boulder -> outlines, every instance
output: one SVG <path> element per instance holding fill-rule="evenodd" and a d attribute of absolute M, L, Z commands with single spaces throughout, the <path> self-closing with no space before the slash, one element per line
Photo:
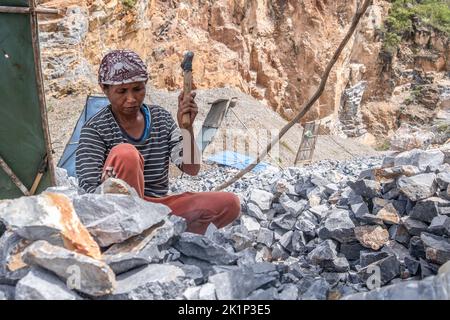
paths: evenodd
<path fill-rule="evenodd" d="M 83 299 L 73 291 L 67 288 L 66 284 L 53 274 L 40 268 L 33 267 L 28 274 L 17 283 L 15 294 L 15 299 L 18 300 L 80 300 Z"/>
<path fill-rule="evenodd" d="M 209 239 L 203 236 L 191 233 L 185 232 L 181 236 L 174 246 L 178 251 L 187 256 L 193 257 L 202 260 L 207 261 L 213 264 L 231 264 L 235 262 L 238 257 L 235 253 L 231 253 L 221 246 L 213 242 Z"/>
<path fill-rule="evenodd" d="M 175 299 L 181 297 L 187 288 L 187 284 L 183 281 L 186 277 L 185 272 L 179 267 L 167 264 L 150 264 L 122 274 L 117 277 L 117 284 L 116 288 L 112 294 L 101 298 L 111 300 L 158 300 Z"/>
<path fill-rule="evenodd" d="M 425 249 L 426 259 L 433 263 L 441 265 L 445 263 L 450 260 L 450 242 L 448 239 L 430 234 L 426 233 L 422 233 L 421 237 L 420 237 L 424 244 Z"/>
<path fill-rule="evenodd" d="M 397 181 L 397 185 L 401 192 L 412 201 L 417 201 L 428 198 L 434 195 L 437 189 L 436 176 L 434 173 L 425 173 L 409 177 L 401 176 Z"/>
<path fill-rule="evenodd" d="M 149 202 L 137 197 L 119 194 L 86 194 L 74 198 L 73 201 L 74 206 L 82 222 L 93 236 L 100 246 L 105 247 L 117 243 L 123 242 L 131 237 L 139 234 L 162 221 L 171 212 L 170 208 L 162 204 Z"/>
<path fill-rule="evenodd" d="M 389 239 L 389 235 L 388 231 L 380 226 L 364 225 L 366 226 L 359 226 L 354 229 L 355 234 L 356 238 L 364 247 L 369 248 L 373 250 L 378 250 L 387 243 Z"/>
<path fill-rule="evenodd" d="M 264 190 L 256 189 L 255 189 L 250 192 L 249 201 L 253 202 L 255 204 L 262 210 L 269 210 L 271 206 L 272 201 L 274 197 L 275 196 L 271 193 Z"/>
<path fill-rule="evenodd" d="M 70 199 L 66 196 L 62 194 L 52 193 L 44 193 L 38 196 L 24 197 L 17 199 L 4 201 L 0 203 L 0 219 L 12 230 L 22 237 L 31 241 L 44 240 L 49 242 L 97 259 L 101 257 L 100 249 L 78 217 Z"/>
<path fill-rule="evenodd" d="M 342 243 L 350 242 L 355 239 L 354 230 L 355 226 L 353 222 L 350 217 L 350 214 L 348 210 L 336 209 L 331 211 L 319 228 L 318 233 L 319 237 L 323 239 L 333 239 L 338 241 Z"/>
<path fill-rule="evenodd" d="M 428 150 L 414 149 L 409 151 L 403 152 L 399 154 L 395 157 L 394 164 L 395 166 L 408 165 L 412 165 L 418 167 L 421 171 L 425 171 L 428 167 L 433 171 L 438 167 L 444 162 L 444 153 L 438 149 Z"/>
<path fill-rule="evenodd" d="M 0 283 L 4 282 L 8 284 L 14 284 L 23 277 L 29 272 L 29 268 L 26 263 L 23 262 L 22 258 L 22 254 L 25 249 L 31 242 L 22 238 L 15 233 L 11 231 L 6 231 L 0 238 Z"/>
<path fill-rule="evenodd" d="M 23 254 L 23 261 L 29 265 L 41 267 L 54 273 L 67 282 L 72 288 L 89 295 L 94 296 L 101 296 L 111 293 L 115 287 L 115 277 L 113 271 L 103 262 L 81 254 L 60 247 L 54 246 L 45 241 L 41 240 L 34 243 L 27 247 Z"/>

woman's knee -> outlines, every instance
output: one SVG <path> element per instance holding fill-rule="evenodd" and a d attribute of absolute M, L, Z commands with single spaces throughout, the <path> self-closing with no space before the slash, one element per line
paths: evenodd
<path fill-rule="evenodd" d="M 122 143 L 113 147 L 110 152 L 110 156 L 115 156 L 118 158 L 122 161 L 128 164 L 133 164 L 138 163 L 140 162 L 142 157 L 140 153 L 136 148 L 136 147 L 131 144 L 127 143 Z"/>
<path fill-rule="evenodd" d="M 226 204 L 228 215 L 231 221 L 233 221 L 239 217 L 241 210 L 241 206 L 239 197 L 235 194 L 230 192 L 224 192 L 223 195 L 225 204 Z"/>

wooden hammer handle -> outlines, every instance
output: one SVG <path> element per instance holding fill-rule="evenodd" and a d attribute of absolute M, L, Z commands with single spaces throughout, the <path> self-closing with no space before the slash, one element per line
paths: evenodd
<path fill-rule="evenodd" d="M 184 74 L 184 87 L 183 89 L 184 93 L 183 100 L 190 99 L 190 95 L 192 88 L 192 71 L 185 71 Z M 191 124 L 190 117 L 190 113 L 187 113 L 183 114 L 182 119 L 183 126 L 188 126 Z"/>

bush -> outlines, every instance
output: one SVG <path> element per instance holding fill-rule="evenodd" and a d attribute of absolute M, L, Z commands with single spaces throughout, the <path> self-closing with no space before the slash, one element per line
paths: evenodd
<path fill-rule="evenodd" d="M 403 38 L 407 38 L 414 30 L 413 23 L 414 18 L 418 18 L 424 23 L 450 36 L 450 6 L 448 0 L 393 0 L 389 15 L 386 20 L 386 26 L 384 34 L 384 40 L 383 45 L 384 51 L 392 53 L 395 51 Z"/>
<path fill-rule="evenodd" d="M 122 4 L 126 9 L 130 9 L 134 8 L 135 4 L 136 6 L 137 0 L 121 0 Z"/>

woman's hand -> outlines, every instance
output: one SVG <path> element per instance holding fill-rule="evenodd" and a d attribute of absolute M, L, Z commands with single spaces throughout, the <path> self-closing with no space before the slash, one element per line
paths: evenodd
<path fill-rule="evenodd" d="M 196 103 L 194 99 L 196 95 L 196 93 L 195 92 L 191 92 L 190 96 L 183 100 L 184 94 L 183 90 L 178 97 L 178 104 L 177 119 L 179 127 L 183 129 L 191 129 L 193 126 L 194 121 L 198 113 L 198 108 Z M 188 125 L 183 125 L 183 123 L 182 118 L 184 113 L 188 113 L 190 118 L 190 121 Z"/>

